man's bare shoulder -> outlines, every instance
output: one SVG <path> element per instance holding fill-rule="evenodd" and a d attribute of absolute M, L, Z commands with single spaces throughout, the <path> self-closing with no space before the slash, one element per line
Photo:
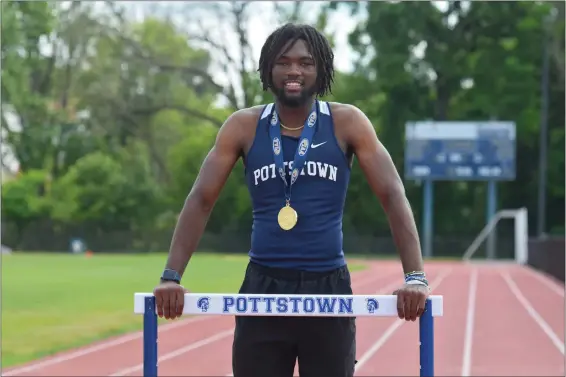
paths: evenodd
<path fill-rule="evenodd" d="M 374 132 L 371 123 L 363 111 L 354 105 L 335 102 L 329 102 L 334 124 L 335 130 L 340 137 L 350 143 L 352 134 L 365 134 L 368 132 Z"/>
<path fill-rule="evenodd" d="M 340 120 L 351 120 L 353 117 L 358 118 L 365 115 L 359 108 L 354 105 L 336 102 L 328 102 L 332 113 L 333 117 Z"/>
<path fill-rule="evenodd" d="M 242 124 L 251 122 L 255 124 L 257 121 L 261 112 L 265 105 L 256 105 L 258 106 L 247 107 L 243 109 L 237 110 L 230 115 L 229 119 L 233 119 L 235 123 L 240 123 Z"/>
<path fill-rule="evenodd" d="M 247 108 L 239 109 L 230 114 L 224 122 L 220 129 L 220 133 L 241 133 L 252 128 L 256 124 L 261 112 L 262 106 L 254 106 Z"/>
<path fill-rule="evenodd" d="M 237 150 L 244 154 L 249 150 L 255 136 L 256 126 L 264 106 L 260 105 L 237 110 L 228 117 L 220 129 L 217 136 L 217 145 L 223 145 L 232 148 L 237 148 Z"/>
<path fill-rule="evenodd" d="M 228 131 L 231 132 L 235 131 L 239 132 L 255 130 L 256 125 L 264 105 L 257 105 L 259 106 L 254 106 L 237 110 L 230 115 L 226 120 L 222 127 Z"/>

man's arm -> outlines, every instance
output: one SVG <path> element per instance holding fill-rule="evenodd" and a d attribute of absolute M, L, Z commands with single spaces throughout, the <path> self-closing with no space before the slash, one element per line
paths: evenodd
<path fill-rule="evenodd" d="M 352 129 L 348 131 L 348 144 L 352 147 L 369 184 L 371 188 L 380 201 L 388 218 L 392 234 L 400 256 L 404 272 L 423 271 L 423 264 L 418 233 L 411 208 L 405 194 L 404 186 L 389 153 L 378 139 L 372 124 L 362 111 L 352 106 L 350 126 Z"/>
<path fill-rule="evenodd" d="M 211 212 L 220 193 L 235 164 L 239 157 L 243 146 L 243 140 L 242 119 L 244 114 L 237 112 L 227 119 L 219 131 L 214 145 L 204 160 L 199 173 L 181 211 L 172 239 L 168 259 L 166 263 L 166 268 L 175 270 L 182 276 L 190 259 L 198 244 L 203 233 Z"/>

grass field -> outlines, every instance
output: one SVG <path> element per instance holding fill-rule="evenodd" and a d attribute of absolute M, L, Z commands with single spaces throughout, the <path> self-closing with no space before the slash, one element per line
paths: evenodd
<path fill-rule="evenodd" d="M 166 261 L 166 254 L 126 255 L 95 255 L 90 258 L 80 255 L 32 253 L 15 253 L 2 256 L 2 366 L 7 367 L 33 360 L 59 351 L 83 345 L 110 336 L 141 329 L 141 318 L 133 314 L 133 292 L 152 292 Z M 199 252 L 194 255 L 187 269 L 183 285 L 191 291 L 212 292 L 238 292 L 248 260 L 247 255 L 224 255 Z M 364 269 L 362 262 L 349 264 L 352 271 Z"/>

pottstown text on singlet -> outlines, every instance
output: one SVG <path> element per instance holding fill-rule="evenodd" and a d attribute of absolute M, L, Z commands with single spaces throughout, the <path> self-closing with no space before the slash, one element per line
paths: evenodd
<path fill-rule="evenodd" d="M 338 167 L 327 164 L 329 163 L 324 163 L 312 161 L 307 161 L 304 168 L 300 171 L 300 176 L 307 174 L 310 176 L 316 176 L 320 178 L 324 178 L 336 182 L 337 180 Z M 253 171 L 255 181 L 254 184 L 257 186 L 260 182 L 264 182 L 270 179 L 281 179 L 279 175 L 276 171 L 276 167 L 274 163 L 262 167 Z M 290 176 L 293 168 L 293 161 L 285 161 L 284 164 L 288 176 Z"/>

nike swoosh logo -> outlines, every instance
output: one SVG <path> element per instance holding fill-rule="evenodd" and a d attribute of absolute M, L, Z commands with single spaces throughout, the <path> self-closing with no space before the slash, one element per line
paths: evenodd
<path fill-rule="evenodd" d="M 311 144 L 311 148 L 316 148 L 320 146 L 321 146 L 326 143 L 326 141 L 318 144 Z"/>

